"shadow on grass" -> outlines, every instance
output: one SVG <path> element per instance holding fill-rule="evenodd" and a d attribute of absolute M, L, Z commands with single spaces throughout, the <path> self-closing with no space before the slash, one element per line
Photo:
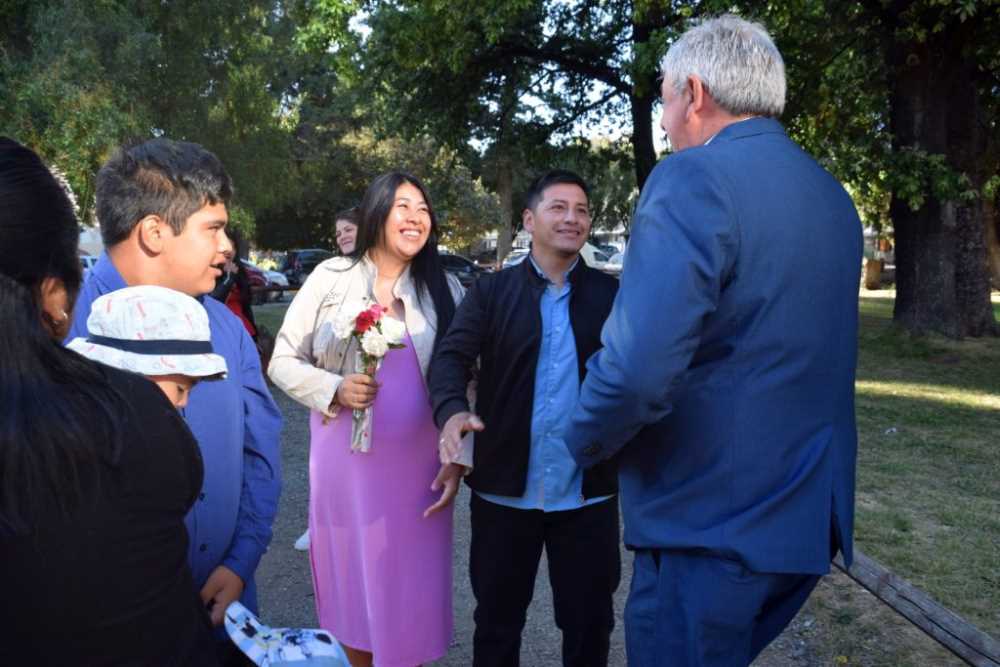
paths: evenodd
<path fill-rule="evenodd" d="M 858 381 L 899 381 L 939 386 L 955 391 L 967 391 L 1000 394 L 1000 339 L 991 337 L 956 341 L 935 335 L 914 336 L 895 326 L 889 318 L 862 315 L 859 336 Z"/>

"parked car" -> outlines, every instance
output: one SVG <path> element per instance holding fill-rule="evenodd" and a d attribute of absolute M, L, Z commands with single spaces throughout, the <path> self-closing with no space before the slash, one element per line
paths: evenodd
<path fill-rule="evenodd" d="M 593 268 L 602 269 L 609 259 L 609 256 L 597 250 L 597 248 L 588 242 L 580 249 L 580 254 L 586 264 Z M 521 262 L 530 253 L 530 249 L 514 249 L 503 262 L 502 268 L 507 268 L 515 265 Z"/>
<path fill-rule="evenodd" d="M 610 257 L 603 267 L 603 271 L 617 277 L 621 274 L 623 267 L 624 253 L 620 252 L 617 252 Z"/>
<path fill-rule="evenodd" d="M 588 266 L 598 269 L 603 269 L 604 264 L 609 260 L 610 256 L 596 248 L 593 244 L 586 242 L 580 250 L 580 254 Z"/>
<path fill-rule="evenodd" d="M 599 244 L 594 244 L 596 249 L 608 256 L 610 258 L 615 254 L 621 252 L 621 248 L 616 246 L 612 244 Z"/>
<path fill-rule="evenodd" d="M 264 271 L 253 265 L 247 262 L 243 262 L 252 294 L 251 301 L 252 305 L 262 305 L 266 300 L 270 283 Z"/>
<path fill-rule="evenodd" d="M 305 279 L 318 264 L 334 256 L 332 252 L 321 249 L 295 249 L 286 252 L 284 262 L 280 270 L 286 277 L 291 288 L 299 288 Z"/>
<path fill-rule="evenodd" d="M 528 256 L 530 252 L 528 249 L 515 249 L 510 252 L 504 260 L 501 268 L 505 269 L 518 264 Z"/>
<path fill-rule="evenodd" d="M 487 271 L 462 255 L 443 253 L 440 256 L 443 268 L 448 272 L 456 276 L 463 287 L 469 287 L 476 279 L 481 274 Z"/>
<path fill-rule="evenodd" d="M 490 249 L 482 252 L 472 257 L 475 264 L 479 267 L 487 271 L 493 271 L 497 270 L 496 251 L 495 249 Z"/>
<path fill-rule="evenodd" d="M 247 261 L 242 261 L 248 270 L 254 269 L 263 274 L 267 282 L 264 289 L 264 301 L 281 301 L 285 290 L 289 289 L 289 282 L 285 274 L 278 271 L 264 269 Z"/>

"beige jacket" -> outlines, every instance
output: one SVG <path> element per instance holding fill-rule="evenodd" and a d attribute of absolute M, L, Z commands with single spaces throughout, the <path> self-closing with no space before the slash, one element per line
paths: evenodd
<path fill-rule="evenodd" d="M 374 303 L 373 287 L 377 273 L 375 265 L 366 257 L 352 266 L 352 258 L 336 257 L 320 263 L 309 276 L 290 304 L 277 338 L 267 374 L 274 383 L 296 401 L 327 416 L 335 417 L 340 406 L 334 403 L 334 397 L 345 375 L 357 372 L 356 342 L 339 340 L 334 334 L 333 322 L 342 307 L 363 302 Z M 425 291 L 421 301 L 417 300 L 416 289 L 407 267 L 393 286 L 393 295 L 403 303 L 404 318 L 425 383 L 437 329 L 436 316 L 429 293 Z M 464 290 L 453 276 L 447 275 L 456 306 L 464 296 Z M 471 447 L 466 441 L 461 462 L 471 461 Z"/>

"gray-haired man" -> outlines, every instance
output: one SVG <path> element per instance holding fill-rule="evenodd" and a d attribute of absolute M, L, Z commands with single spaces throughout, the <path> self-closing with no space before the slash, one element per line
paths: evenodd
<path fill-rule="evenodd" d="M 681 36 L 663 59 L 663 126 L 676 153 L 654 168 L 641 194 L 619 293 L 602 334 L 603 348 L 592 357 L 565 440 L 576 461 L 587 467 L 618 453 L 626 545 L 635 551 L 634 575 L 624 621 L 630 667 L 747 665 L 794 617 L 839 548 L 850 563 L 856 448 L 853 390 L 856 360 L 858 271 L 861 255 L 861 225 L 845 189 L 788 138 L 776 119 L 784 108 L 785 82 L 782 59 L 763 27 L 729 15 L 705 22 Z"/>

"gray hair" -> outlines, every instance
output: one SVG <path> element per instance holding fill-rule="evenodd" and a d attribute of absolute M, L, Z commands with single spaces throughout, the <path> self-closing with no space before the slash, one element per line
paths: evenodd
<path fill-rule="evenodd" d="M 707 20 L 688 30 L 670 47 L 660 64 L 663 79 L 680 92 L 685 88 L 688 76 L 696 75 L 702 82 L 715 102 L 731 115 L 759 115 L 779 118 L 785 106 L 786 84 L 783 59 L 767 31 L 761 24 L 748 21 L 732 15 L 724 15 Z"/>

